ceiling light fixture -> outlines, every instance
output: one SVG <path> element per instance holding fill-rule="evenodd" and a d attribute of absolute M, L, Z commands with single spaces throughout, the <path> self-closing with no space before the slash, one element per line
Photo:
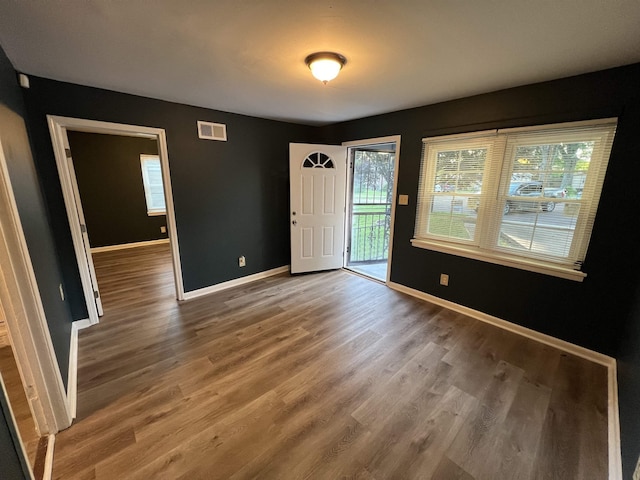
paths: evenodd
<path fill-rule="evenodd" d="M 329 81 L 335 78 L 346 63 L 346 58 L 339 54 L 332 52 L 319 52 L 308 55 L 304 61 L 311 71 L 314 77 L 321 81 L 325 84 Z"/>

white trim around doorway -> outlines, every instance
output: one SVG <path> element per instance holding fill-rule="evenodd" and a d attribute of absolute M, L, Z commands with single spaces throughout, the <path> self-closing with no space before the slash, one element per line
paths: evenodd
<path fill-rule="evenodd" d="M 348 152 L 348 158 L 350 158 L 350 147 L 356 147 L 388 143 L 395 143 L 396 147 L 393 188 L 392 196 L 391 215 L 390 234 L 388 251 L 387 270 L 385 284 L 390 282 L 392 259 L 394 229 L 397 198 L 397 191 L 398 175 L 400 163 L 400 155 L 401 135 L 392 135 L 388 136 L 352 141 L 342 142 L 343 146 L 349 147 Z M 352 201 L 352 193 L 349 186 L 351 182 L 351 169 L 347 167 L 347 189 L 348 201 Z M 345 256 L 344 261 L 346 264 L 346 243 L 349 239 L 345 228 Z"/>
<path fill-rule="evenodd" d="M 0 316 L 4 317 L 11 344 L 27 399 L 35 424 L 38 435 L 54 434 L 70 425 L 72 420 L 64 385 L 50 334 L 46 317 L 13 191 L 2 146 L 0 142 L 0 228 Z"/>
<path fill-rule="evenodd" d="M 91 255 L 90 249 L 86 249 L 83 242 L 81 226 L 78 220 L 78 210 L 74 193 L 73 177 L 69 169 L 65 147 L 68 143 L 67 130 L 125 136 L 155 138 L 158 143 L 158 154 L 160 158 L 165 194 L 167 223 L 171 250 L 177 300 L 184 300 L 184 289 L 179 251 L 179 247 L 176 224 L 167 148 L 166 135 L 164 129 L 58 116 L 48 115 L 47 117 L 55 156 L 74 246 L 89 316 L 89 321 L 91 325 L 98 323 L 98 313 L 94 298 L 94 292 L 91 279 L 90 266 L 87 256 Z"/>

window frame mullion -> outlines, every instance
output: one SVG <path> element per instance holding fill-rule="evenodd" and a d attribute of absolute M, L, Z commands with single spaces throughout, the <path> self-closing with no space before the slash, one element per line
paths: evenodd
<path fill-rule="evenodd" d="M 487 184 L 486 189 L 483 184 L 483 198 L 481 200 L 477 223 L 482 226 L 480 230 L 479 246 L 482 250 L 493 251 L 499 236 L 499 227 L 502 217 L 501 188 L 500 190 L 501 181 L 504 169 L 504 163 L 506 144 L 506 136 L 497 134 L 492 142 L 491 151 L 491 156 L 488 160 L 489 169 L 486 173 Z M 486 208 L 482 209 L 484 200 Z"/>

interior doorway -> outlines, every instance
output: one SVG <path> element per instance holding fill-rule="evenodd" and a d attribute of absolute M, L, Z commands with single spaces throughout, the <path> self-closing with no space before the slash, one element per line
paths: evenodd
<path fill-rule="evenodd" d="M 165 133 L 163 129 L 54 116 L 48 116 L 48 120 L 66 208 L 89 316 L 88 323 L 80 326 L 83 327 L 97 323 L 102 311 L 100 297 L 84 215 L 73 164 L 67 131 L 73 131 L 124 136 L 145 137 L 156 141 L 162 177 L 166 209 L 166 221 L 172 257 L 176 296 L 178 300 L 184 299 L 184 294 L 174 209 Z"/>
<path fill-rule="evenodd" d="M 387 137 L 382 138 L 349 143 L 349 161 L 347 215 L 347 229 L 344 267 L 355 272 L 385 283 L 390 279 L 391 252 L 395 203 L 397 161 L 400 137 Z"/>

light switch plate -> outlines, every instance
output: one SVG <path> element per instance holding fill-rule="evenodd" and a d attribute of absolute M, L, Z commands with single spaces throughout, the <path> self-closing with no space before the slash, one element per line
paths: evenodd
<path fill-rule="evenodd" d="M 399 205 L 408 205 L 409 200 L 409 196 L 404 194 L 400 194 L 398 200 Z"/>

